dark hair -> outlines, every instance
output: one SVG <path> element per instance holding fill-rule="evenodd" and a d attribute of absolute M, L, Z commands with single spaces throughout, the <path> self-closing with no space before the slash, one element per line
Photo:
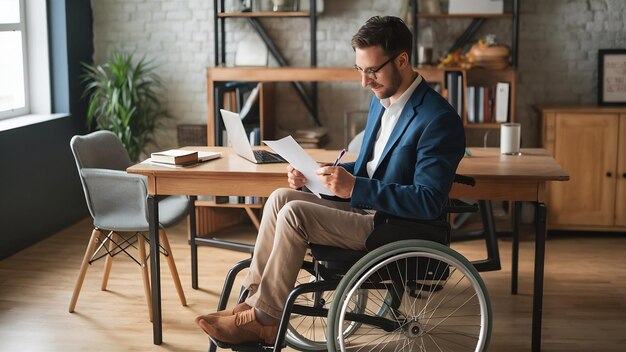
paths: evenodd
<path fill-rule="evenodd" d="M 409 59 L 411 58 L 412 46 L 412 34 L 402 19 L 392 16 L 375 16 L 368 19 L 365 23 L 352 38 L 351 42 L 353 49 L 358 48 L 363 48 L 375 46 L 381 46 L 386 53 L 390 55 L 394 55 L 404 51 L 408 54 Z"/>

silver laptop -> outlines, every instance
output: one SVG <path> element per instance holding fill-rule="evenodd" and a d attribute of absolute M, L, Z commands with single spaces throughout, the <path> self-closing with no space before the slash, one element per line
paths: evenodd
<path fill-rule="evenodd" d="M 220 109 L 221 114 L 228 137 L 233 148 L 238 155 L 254 163 L 260 164 L 263 163 L 283 163 L 287 162 L 277 154 L 264 150 L 253 150 L 246 134 L 245 129 L 241 120 L 239 114 L 222 109 Z"/>

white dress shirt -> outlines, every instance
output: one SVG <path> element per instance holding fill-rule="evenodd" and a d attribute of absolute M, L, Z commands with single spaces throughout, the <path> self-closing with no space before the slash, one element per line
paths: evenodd
<path fill-rule="evenodd" d="M 369 177 L 371 178 L 375 171 L 379 163 L 384 149 L 404 107 L 416 88 L 422 82 L 422 77 L 418 74 L 413 82 L 397 101 L 391 104 L 389 98 L 379 100 L 385 109 L 381 119 L 381 125 L 378 131 L 371 160 L 366 165 L 366 169 Z"/>

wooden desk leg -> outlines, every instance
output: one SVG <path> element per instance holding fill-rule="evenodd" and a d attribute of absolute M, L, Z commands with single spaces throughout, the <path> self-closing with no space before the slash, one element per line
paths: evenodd
<path fill-rule="evenodd" d="M 511 274 L 511 294 L 515 296 L 518 292 L 518 278 L 519 244 L 520 231 L 521 213 L 521 202 L 513 202 L 512 219 L 512 233 L 513 237 L 512 242 L 512 251 Z"/>
<path fill-rule="evenodd" d="M 191 269 L 192 289 L 198 289 L 198 266 L 197 253 L 198 255 L 196 239 L 197 235 L 196 211 L 195 202 L 198 196 L 190 196 L 189 199 L 190 203 L 189 218 L 190 242 L 191 256 Z"/>
<path fill-rule="evenodd" d="M 535 252 L 534 275 L 533 309 L 532 320 L 532 334 L 531 351 L 538 352 L 541 350 L 541 336 L 542 314 L 543 289 L 544 273 L 545 249 L 547 209 L 544 203 L 537 203 L 536 216 L 536 241 Z"/>
<path fill-rule="evenodd" d="M 151 270 L 152 311 L 153 325 L 153 343 L 159 346 L 162 342 L 162 328 L 161 305 L 160 267 L 159 221 L 158 210 L 158 204 L 159 196 L 149 195 L 147 200 L 149 221 L 150 252 Z"/>

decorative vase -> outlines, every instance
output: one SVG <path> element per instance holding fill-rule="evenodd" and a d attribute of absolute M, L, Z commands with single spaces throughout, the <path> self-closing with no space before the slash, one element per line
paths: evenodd
<path fill-rule="evenodd" d="M 510 54 L 509 47 L 497 44 L 489 45 L 482 43 L 478 43 L 473 45 L 468 54 L 469 59 L 475 66 L 496 70 L 507 68 Z"/>

